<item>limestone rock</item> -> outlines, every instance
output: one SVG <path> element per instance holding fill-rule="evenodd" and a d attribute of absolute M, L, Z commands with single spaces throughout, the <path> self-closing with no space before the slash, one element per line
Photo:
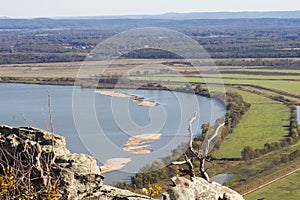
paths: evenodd
<path fill-rule="evenodd" d="M 149 199 L 149 197 L 133 193 L 129 191 L 116 188 L 109 186 L 103 185 L 103 177 L 95 158 L 84 154 L 70 153 L 66 146 L 66 142 L 64 137 L 42 130 L 36 128 L 26 127 L 17 128 L 8 126 L 0 126 L 0 145 L 1 149 L 0 154 L 0 168 L 7 166 L 19 167 L 24 170 L 17 175 L 21 177 L 23 172 L 30 172 L 31 176 L 33 176 L 31 182 L 34 186 L 42 188 L 46 185 L 49 180 L 49 170 L 52 181 L 57 181 L 59 185 L 58 188 L 62 199 L 79 200 L 83 199 L 116 200 L 142 200 Z"/>
<path fill-rule="evenodd" d="M 31 176 L 34 176 L 32 183 L 38 187 L 43 188 L 49 181 L 57 181 L 60 195 L 62 199 L 81 199 L 98 190 L 103 186 L 103 176 L 101 175 L 100 168 L 97 166 L 96 159 L 88 155 L 71 153 L 69 151 L 66 147 L 66 142 L 64 137 L 39 129 L 29 127 L 17 128 L 6 126 L 0 126 L 0 145 L 2 150 L 1 161 L 4 165 L 14 166 L 18 166 L 25 172 L 30 170 Z M 49 170 L 50 172 L 51 180 L 49 177 Z"/>
<path fill-rule="evenodd" d="M 192 181 L 187 179 L 183 177 L 180 177 L 176 176 L 178 177 L 173 177 L 173 182 L 175 182 L 176 186 L 172 188 L 167 192 L 169 193 L 164 194 L 164 199 L 171 200 L 194 200 L 198 199 L 205 200 L 217 200 L 221 199 L 234 200 L 244 200 L 244 198 L 239 194 L 233 190 L 227 187 L 221 185 L 215 182 L 211 182 L 211 183 L 207 181 L 202 178 L 196 177 L 192 179 Z"/>
<path fill-rule="evenodd" d="M 147 196 L 142 195 L 131 192 L 130 191 L 121 189 L 106 185 L 103 185 L 100 190 L 99 190 L 96 192 L 90 197 L 83 199 L 84 200 L 148 200 L 151 199 Z M 156 200 L 154 199 L 152 198 L 152 200 Z"/>
<path fill-rule="evenodd" d="M 97 165 L 96 159 L 88 155 L 82 154 L 70 153 L 66 146 L 66 142 L 64 137 L 39 129 L 28 127 L 18 128 L 6 126 L 0 126 L 0 173 L 3 173 L 2 167 L 9 166 L 15 167 L 16 166 L 22 166 L 14 171 L 20 172 L 15 176 L 25 178 L 24 174 L 28 173 L 32 179 L 31 182 L 37 189 L 45 189 L 45 187 L 50 181 L 54 181 L 58 183 L 58 189 L 62 200 L 68 199 L 73 200 L 142 200 L 149 199 L 149 197 L 133 193 L 132 192 L 105 185 L 103 185 L 103 178 L 100 169 Z M 164 195 L 163 200 L 192 200 L 196 199 L 211 200 L 209 199 L 217 200 L 225 196 L 232 200 L 243 200 L 243 197 L 234 191 L 215 182 L 210 183 L 201 178 L 194 178 L 192 181 L 182 177 L 174 177 L 173 182 L 177 184 Z"/>

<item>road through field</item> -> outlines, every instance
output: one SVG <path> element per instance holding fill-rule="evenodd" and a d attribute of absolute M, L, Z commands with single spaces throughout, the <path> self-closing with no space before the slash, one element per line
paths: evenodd
<path fill-rule="evenodd" d="M 263 184 L 256 188 L 244 193 L 244 194 L 241 195 L 244 196 L 254 192 L 260 189 L 273 183 L 286 177 L 290 175 L 295 173 L 296 172 L 300 171 L 300 166 L 299 168 L 287 173 L 288 174 L 286 174 L 274 179 L 274 180 L 267 182 Z"/>
<path fill-rule="evenodd" d="M 247 199 L 257 199 L 258 195 L 260 195 L 259 191 L 262 189 L 264 190 L 268 186 L 272 186 L 272 184 L 277 184 L 277 182 L 283 181 L 286 180 L 286 182 L 291 181 L 293 182 L 293 179 L 295 175 L 296 177 L 298 172 L 299 174 L 300 170 L 299 160 L 291 165 L 276 172 L 269 175 L 262 180 L 258 180 L 256 183 L 251 186 L 247 188 L 240 190 L 240 193 Z M 285 192 L 289 192 L 288 191 L 287 187 L 288 188 L 292 186 L 285 182 L 283 186 L 281 182 L 278 186 L 286 188 L 287 191 Z M 269 190 L 269 195 L 273 194 L 276 196 L 276 193 L 274 194 L 274 188 L 273 188 Z M 268 192 L 264 191 L 265 192 L 261 192 L 261 194 L 268 194 Z M 289 180 L 285 178 L 289 178 L 289 177 L 293 178 L 290 180 Z M 294 184 L 295 188 L 296 187 L 298 186 Z M 281 191 L 284 188 L 280 188 Z M 275 189 L 277 187 L 274 185 Z M 270 198 L 269 196 L 267 197 Z"/>

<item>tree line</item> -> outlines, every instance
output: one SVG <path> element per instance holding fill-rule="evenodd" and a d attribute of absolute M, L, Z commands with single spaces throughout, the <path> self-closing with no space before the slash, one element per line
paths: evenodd
<path fill-rule="evenodd" d="M 143 167 L 140 172 L 135 174 L 131 179 L 131 183 L 125 182 L 119 182 L 114 184 L 118 187 L 137 191 L 149 184 L 161 183 L 163 180 L 168 181 L 172 177 L 179 173 L 185 171 L 177 166 L 168 166 L 172 161 L 179 160 L 183 160 L 182 154 L 187 152 L 187 144 L 183 143 L 176 148 L 172 150 L 171 155 L 163 158 L 161 161 L 156 161 Z M 226 92 L 226 100 L 223 99 L 224 104 L 226 102 L 226 111 L 225 121 L 226 123 L 221 132 L 217 143 L 216 148 L 218 148 L 228 134 L 230 134 L 240 121 L 242 117 L 247 111 L 250 107 L 250 104 L 244 101 L 241 95 L 235 92 Z M 215 125 L 211 125 L 208 123 L 201 125 L 202 131 L 201 135 L 198 135 L 194 138 L 193 145 L 197 150 L 201 146 L 209 129 L 213 129 Z M 199 84 L 194 89 L 196 93 L 200 95 L 201 91 L 206 97 L 207 93 L 207 90 L 202 88 Z M 197 168 L 200 164 L 198 160 L 193 160 L 193 165 Z M 223 95 L 213 94 L 213 96 L 218 97 Z M 160 184 L 165 187 L 166 184 Z"/>
<path fill-rule="evenodd" d="M 272 151 L 278 150 L 281 148 L 297 143 L 299 140 L 300 129 L 297 120 L 297 109 L 295 105 L 291 105 L 293 106 L 290 106 L 291 113 L 289 121 L 290 121 L 289 126 L 289 133 L 282 141 L 270 143 L 266 143 L 263 148 L 253 149 L 253 148 L 249 146 L 245 146 L 241 152 L 241 156 L 243 160 L 250 160 L 266 154 Z"/>

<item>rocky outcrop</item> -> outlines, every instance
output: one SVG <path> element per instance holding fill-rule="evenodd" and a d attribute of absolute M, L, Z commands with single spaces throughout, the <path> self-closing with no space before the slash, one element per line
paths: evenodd
<path fill-rule="evenodd" d="M 106 185 L 103 185 L 101 188 L 89 197 L 87 198 L 82 199 L 85 200 L 148 200 L 151 199 L 147 196 L 142 195 L 131 192 L 130 191 L 121 189 Z M 152 198 L 152 200 L 156 200 L 154 199 Z"/>
<path fill-rule="evenodd" d="M 1 172 L 3 167 L 10 166 L 14 168 L 14 175 L 17 179 L 24 178 L 18 184 L 22 187 L 26 188 L 26 184 L 31 183 L 37 190 L 46 188 L 47 185 L 57 183 L 58 187 L 59 195 L 61 199 L 83 199 L 87 198 L 108 200 L 127 199 L 129 200 L 144 199 L 148 197 L 123 190 L 108 186 L 103 185 L 103 178 L 99 166 L 97 166 L 96 159 L 88 155 L 74 153 L 70 153 L 66 146 L 66 142 L 64 137 L 39 129 L 28 127 L 17 128 L 6 126 L 0 126 L 0 168 Z M 23 175 L 28 173 L 28 179 Z"/>
<path fill-rule="evenodd" d="M 215 182 L 209 182 L 202 178 L 197 177 L 193 178 L 192 177 L 192 181 L 187 179 L 183 177 L 180 177 L 176 176 L 178 177 L 173 177 L 172 180 L 176 185 L 176 186 L 172 188 L 165 194 L 164 195 L 164 199 L 167 200 L 192 200 L 196 199 L 207 200 L 244 200 L 244 199 L 241 195 L 229 188 L 221 185 Z"/>
<path fill-rule="evenodd" d="M 18 187 L 29 188 L 29 184 L 34 185 L 36 191 L 43 191 L 47 186 L 56 184 L 60 199 L 68 199 L 73 200 L 77 199 L 102 200 L 142 200 L 149 199 L 149 197 L 113 187 L 105 185 L 103 185 L 103 177 L 95 159 L 89 155 L 72 153 L 66 148 L 66 142 L 64 137 L 39 129 L 28 127 L 17 128 L 6 126 L 0 126 L 0 174 L 3 174 L 3 168 L 10 165 L 14 170 L 13 175 L 18 181 Z M 238 200 L 243 199 L 239 194 L 228 188 L 214 182 L 210 183 L 201 178 L 195 178 L 191 181 L 182 177 L 176 177 L 172 179 L 176 186 L 170 189 L 162 198 L 167 200 L 187 200 L 202 199 L 206 200 L 215 199 L 225 199 Z"/>

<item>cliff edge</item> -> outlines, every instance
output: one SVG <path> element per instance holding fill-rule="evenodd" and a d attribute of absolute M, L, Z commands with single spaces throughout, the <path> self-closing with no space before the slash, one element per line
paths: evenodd
<path fill-rule="evenodd" d="M 149 199 L 149 197 L 103 184 L 103 178 L 100 168 L 97 164 L 96 159 L 88 155 L 84 154 L 71 153 L 66 147 L 65 137 L 36 128 L 28 127 L 20 127 L 0 126 L 0 174 L 3 178 L 6 174 L 5 169 L 11 166 L 11 177 L 14 177 L 14 187 L 15 191 L 0 194 L 0 199 L 6 195 L 15 193 L 18 194 L 23 191 L 30 191 L 39 199 L 41 194 L 35 194 L 34 191 L 46 191 L 46 194 L 51 195 L 51 191 L 55 190 L 57 199 L 66 199 L 75 200 L 79 199 L 106 200 L 142 200 Z M 217 183 L 210 183 L 201 178 L 196 178 L 191 181 L 181 177 L 174 177 L 173 181 L 177 184 L 163 195 L 162 199 L 175 200 L 214 199 L 243 199 L 243 197 L 234 191 Z"/>

